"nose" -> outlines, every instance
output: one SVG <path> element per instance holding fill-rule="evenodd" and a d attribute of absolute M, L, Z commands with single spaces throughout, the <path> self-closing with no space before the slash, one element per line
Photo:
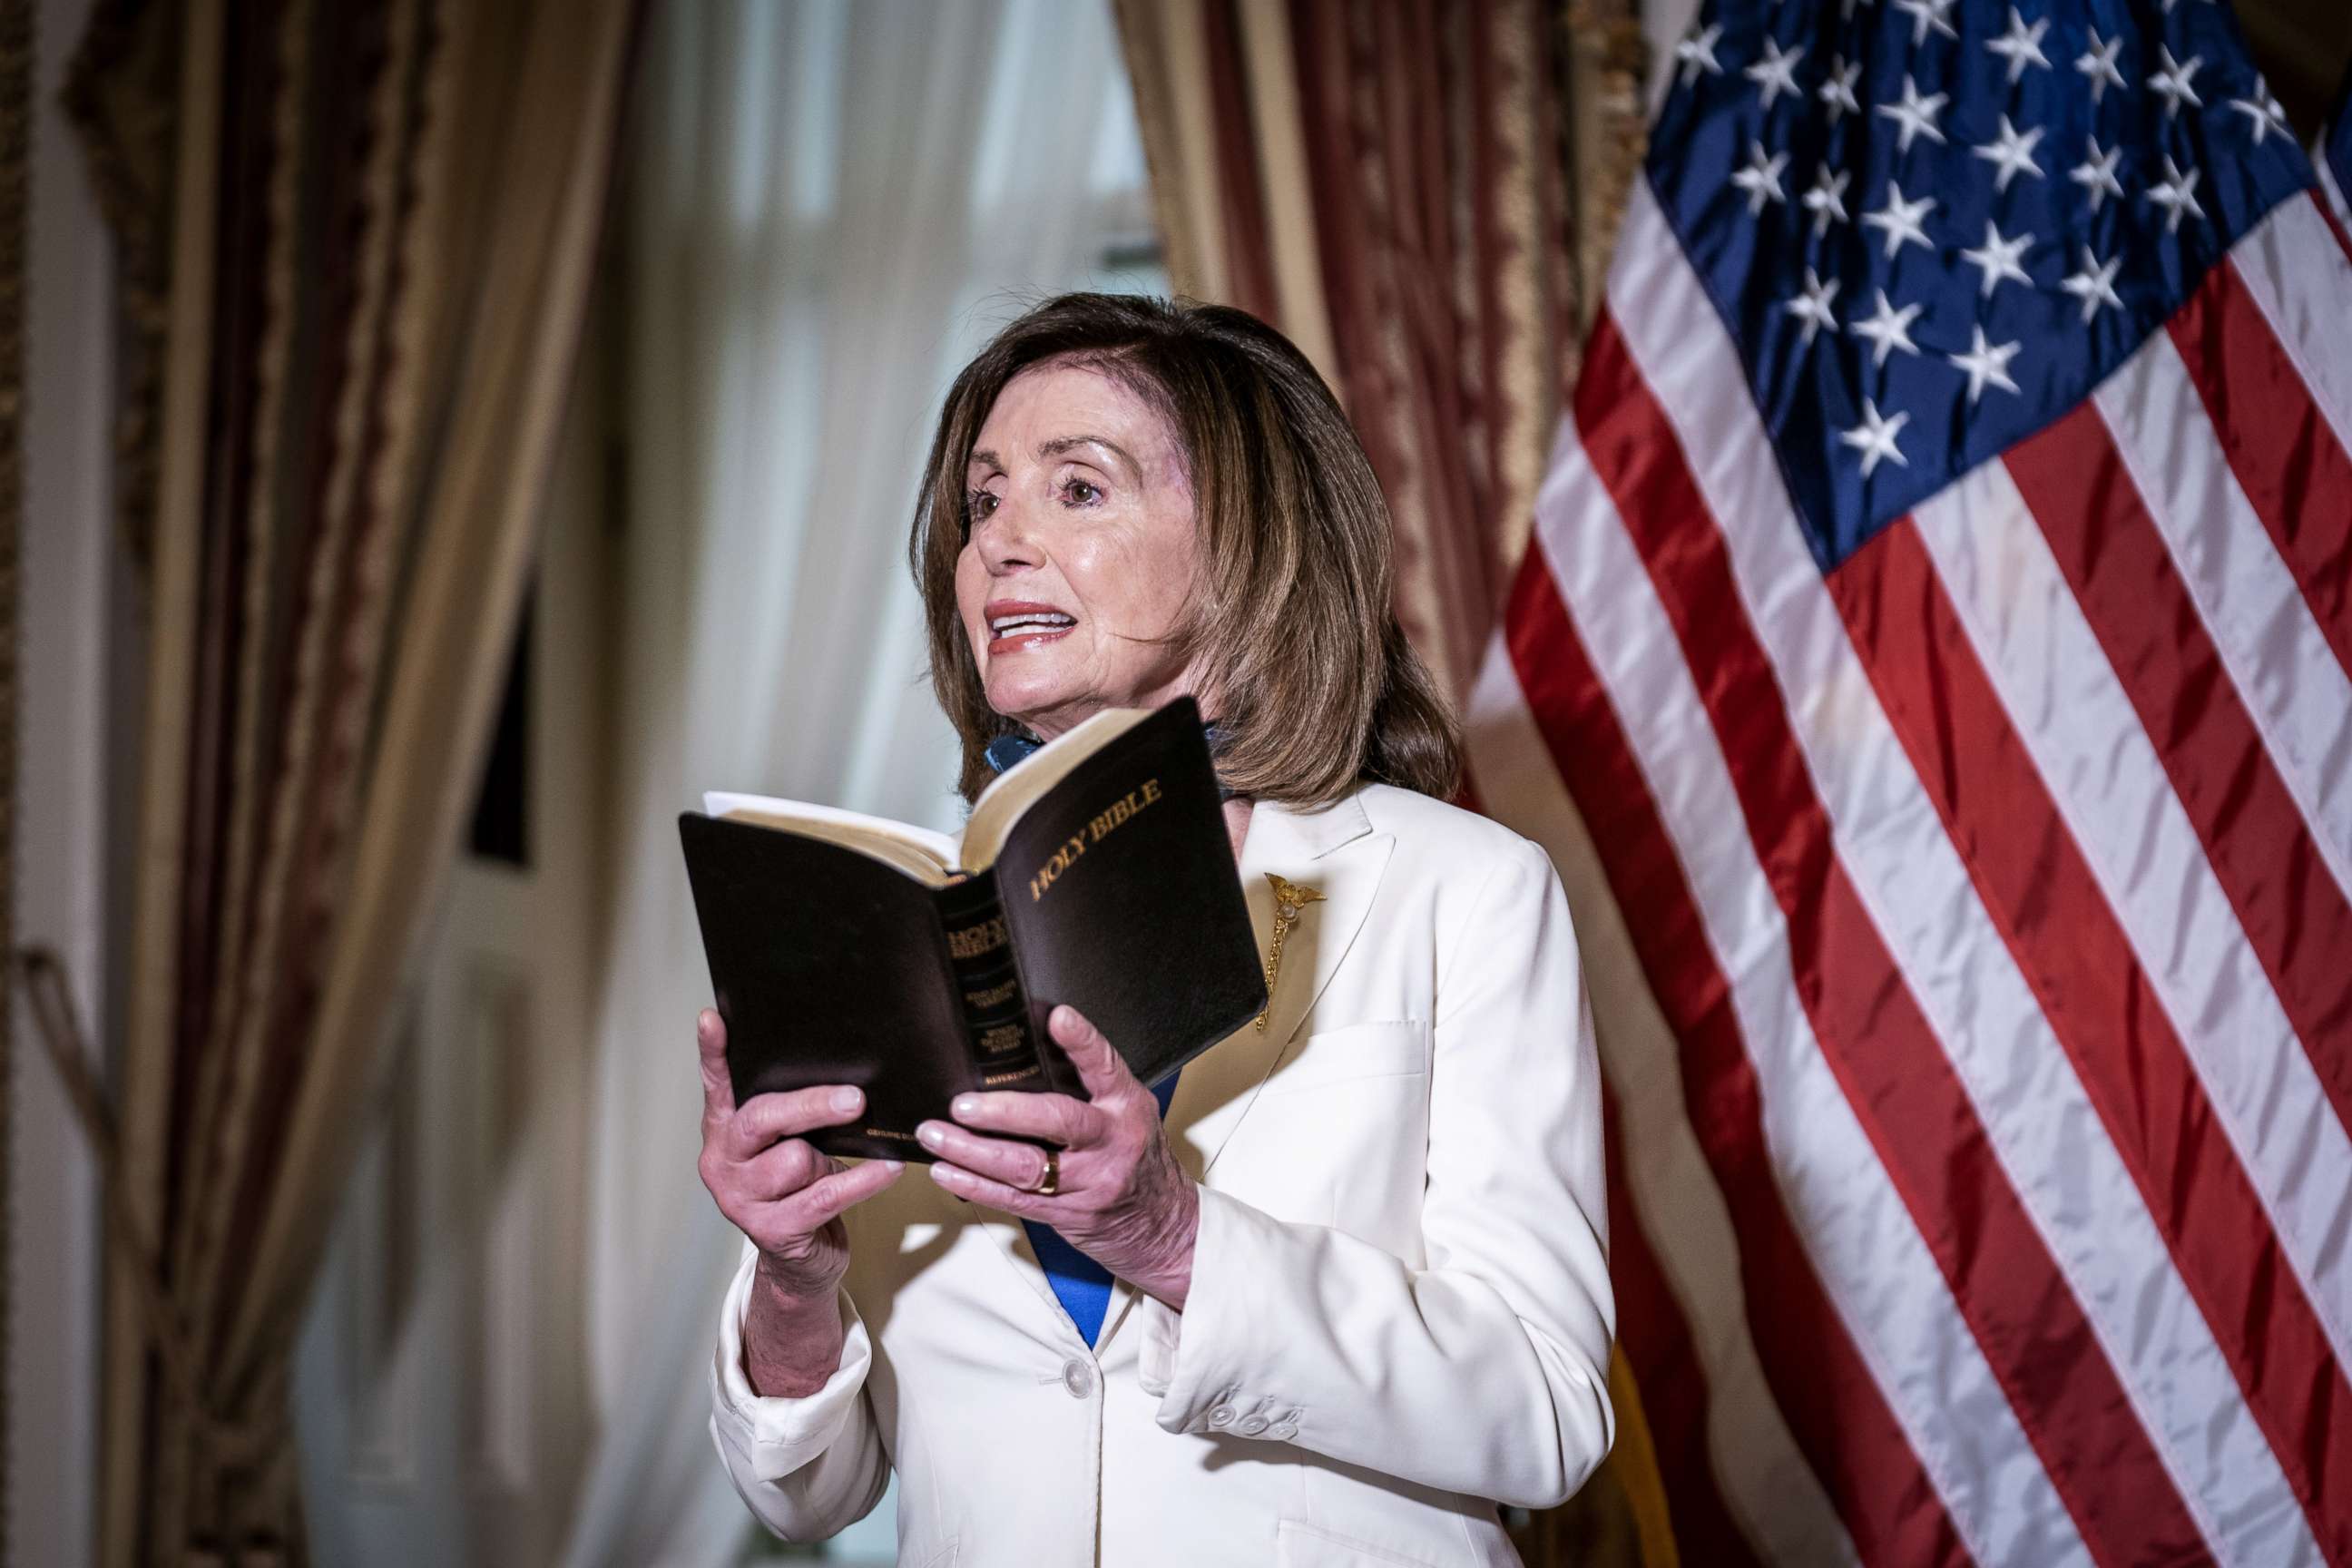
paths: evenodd
<path fill-rule="evenodd" d="M 1041 558 L 1031 525 L 1032 520 L 1027 505 L 1015 495 L 1007 495 L 991 516 L 974 521 L 971 538 L 991 576 L 1000 576 L 1040 563 Z"/>

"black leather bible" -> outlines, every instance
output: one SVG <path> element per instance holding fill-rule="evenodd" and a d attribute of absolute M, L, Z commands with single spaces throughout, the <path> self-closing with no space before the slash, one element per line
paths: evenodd
<path fill-rule="evenodd" d="M 1190 698 L 1155 710 L 1106 710 L 1050 742 L 991 784 L 975 804 L 960 839 L 831 808 L 742 795 L 706 795 L 707 813 L 682 813 L 679 828 L 737 1099 L 818 1084 L 856 1083 L 868 1098 L 860 1123 L 812 1134 L 815 1146 L 835 1156 L 930 1160 L 913 1131 L 967 1089 L 1086 1092 L 1045 1022 L 1055 1004 L 1072 1004 L 1105 1032 L 1142 1082 L 1153 1084 L 1260 1013 L 1267 996 L 1199 715 Z"/>

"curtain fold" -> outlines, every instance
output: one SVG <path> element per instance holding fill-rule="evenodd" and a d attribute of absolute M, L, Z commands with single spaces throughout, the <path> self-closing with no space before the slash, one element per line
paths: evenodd
<path fill-rule="evenodd" d="M 1535 496 L 1643 146 L 1643 49 L 1638 0 L 1116 0 L 1170 272 L 1181 291 L 1246 308 L 1280 327 L 1314 360 L 1346 404 L 1388 498 L 1397 533 L 1397 611 L 1409 636 L 1455 699 L 1465 693 L 1529 536 Z M 1677 1560 L 1636 1388 L 1620 1357 L 1611 1377 L 1622 1415 L 1616 1451 L 1575 1500 L 1522 1527 L 1520 1545 L 1533 1568 L 1570 1563 L 1671 1564 Z"/>
<path fill-rule="evenodd" d="M 1318 365 L 1346 403 L 1387 493 L 1398 531 L 1398 613 L 1415 645 L 1455 696 L 1465 691 L 1525 542 L 1551 432 L 1575 372 L 1585 300 L 1593 298 L 1641 142 L 1640 30 L 1633 0 L 1117 0 L 1172 279 L 1182 292 L 1242 306 L 1282 327 Z"/>
<path fill-rule="evenodd" d="M 752 1526 L 709 1447 L 708 1378 L 718 1308 L 740 1241 L 698 1182 L 699 1088 L 691 1059 L 691 1019 L 710 994 L 674 820 L 709 788 L 739 788 L 831 804 L 950 830 L 961 825 L 957 742 L 931 697 L 919 601 L 905 566 L 905 535 L 939 405 L 953 373 L 1003 321 L 1052 291 L 1121 282 L 1098 260 L 1142 218 L 1142 174 L 1108 8 L 1057 0 L 712 0 L 663 9 L 653 21 L 625 201 L 626 501 L 611 938 L 596 1005 L 590 1183 L 589 1338 L 599 1433 L 565 1560 L 575 1568 L 655 1563 L 686 1568 L 731 1558 Z M 888 1556 L 887 1512 L 861 1532 L 859 1556 Z"/>
<path fill-rule="evenodd" d="M 108 1328 L 101 1554 L 106 1563 L 290 1563 L 304 1557 L 284 1409 L 289 1349 L 355 1141 L 349 1135 L 394 993 L 457 838 L 503 668 L 595 253 L 634 19 L 634 0 L 545 0 L 483 7 L 454 0 L 197 0 L 107 7 L 79 74 L 78 105 L 100 174 L 159 121 L 172 126 L 171 212 L 127 213 L 123 181 L 109 208 L 144 258 L 169 234 L 168 319 L 149 417 L 154 435 L 152 634 L 132 994 L 120 1086 L 123 1156 L 113 1173 L 157 1253 L 119 1265 Z M 174 1322 L 158 1343 L 128 1310 L 127 1268 L 161 1283 Z M 170 102 L 153 101 L 155 47 L 124 45 L 122 28 L 175 39 L 182 68 Z"/>

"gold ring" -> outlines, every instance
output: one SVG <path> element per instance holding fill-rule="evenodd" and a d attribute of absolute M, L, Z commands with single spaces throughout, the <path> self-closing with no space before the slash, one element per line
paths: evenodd
<path fill-rule="evenodd" d="M 1037 1195 L 1051 1196 L 1058 1194 L 1059 1180 L 1058 1150 L 1050 1148 L 1045 1151 L 1045 1166 L 1039 1182 L 1030 1190 Z"/>

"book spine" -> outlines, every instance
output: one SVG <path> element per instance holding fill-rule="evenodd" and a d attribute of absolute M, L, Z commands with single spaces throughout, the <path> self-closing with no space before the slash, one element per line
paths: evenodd
<path fill-rule="evenodd" d="M 940 907 L 952 973 L 962 1006 L 966 1029 L 980 1087 L 986 1089 L 1047 1087 L 1039 1045 L 1033 1033 L 1029 1008 L 992 869 L 941 889 Z"/>

